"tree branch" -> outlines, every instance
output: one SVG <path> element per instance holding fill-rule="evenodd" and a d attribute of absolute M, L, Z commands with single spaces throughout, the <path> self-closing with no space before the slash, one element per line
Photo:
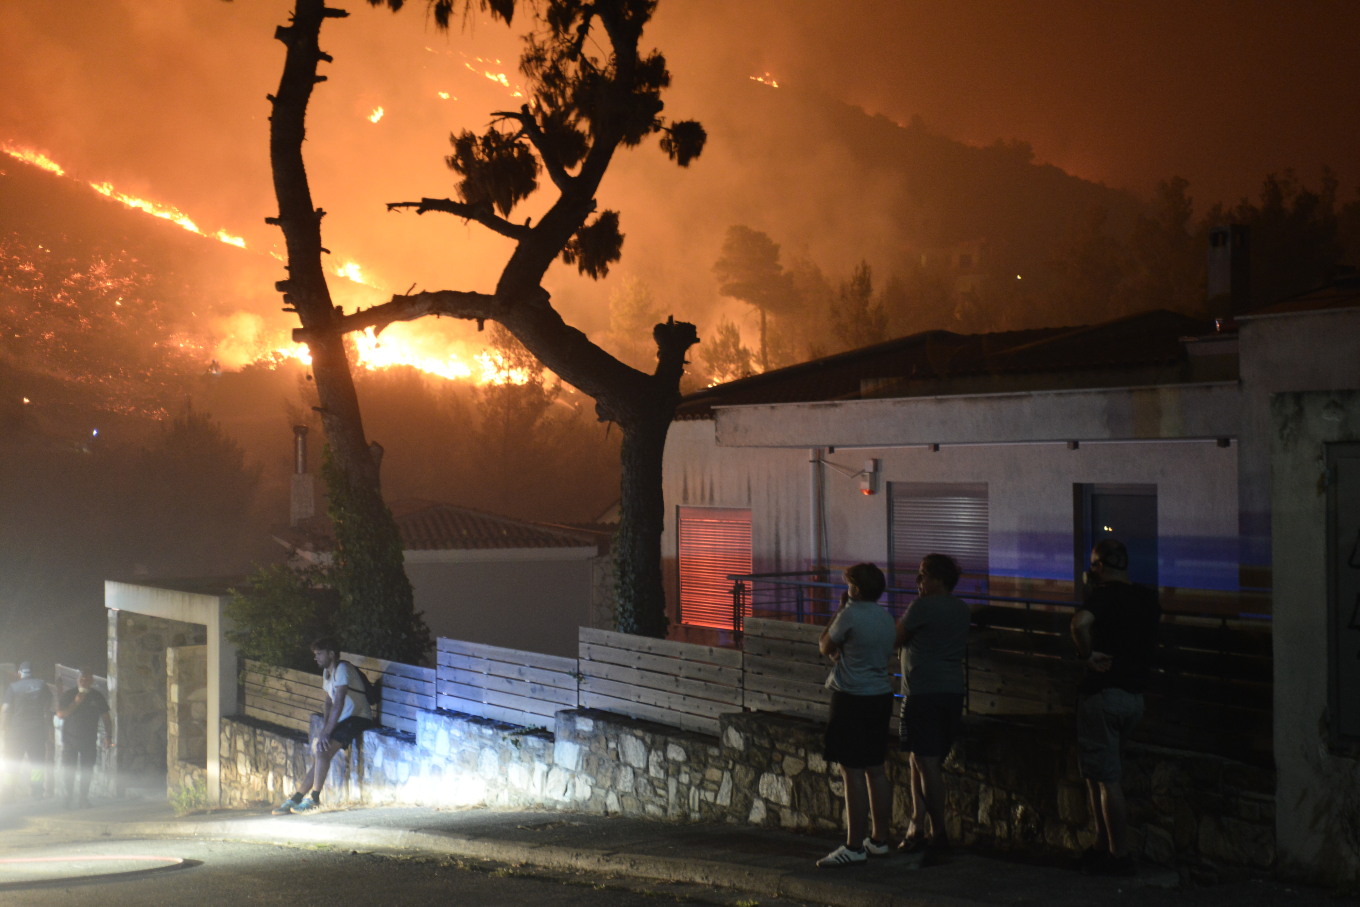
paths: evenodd
<path fill-rule="evenodd" d="M 529 224 L 516 225 L 494 214 L 490 204 L 482 205 L 472 205 L 447 199 L 422 198 L 419 202 L 391 202 L 386 205 L 388 211 L 404 208 L 415 208 L 418 215 L 433 211 L 452 214 L 481 224 L 489 229 L 506 237 L 517 241 L 529 236 Z"/>
<path fill-rule="evenodd" d="M 545 135 L 530 111 L 528 105 L 522 105 L 519 112 L 505 111 L 495 111 L 492 115 L 496 117 L 515 120 L 519 123 L 523 134 L 527 136 L 539 155 L 554 185 L 563 193 L 568 192 L 575 178 L 564 167 L 556 154 L 551 154 Z"/>
<path fill-rule="evenodd" d="M 323 329 L 326 333 L 338 332 L 342 334 L 374 328 L 378 334 L 392 323 L 415 320 L 426 315 L 446 316 L 481 321 L 491 318 L 497 299 L 494 295 L 465 291 L 444 290 L 404 295 L 395 295 L 387 302 L 346 315 L 338 313 L 331 323 Z M 293 330 L 294 342 L 306 342 L 318 332 L 304 327 Z"/>

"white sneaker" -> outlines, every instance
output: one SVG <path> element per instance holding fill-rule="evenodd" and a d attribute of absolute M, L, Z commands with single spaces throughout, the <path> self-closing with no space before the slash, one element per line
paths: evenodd
<path fill-rule="evenodd" d="M 890 854 L 892 851 L 892 846 L 888 843 L 875 843 L 871 837 L 866 837 L 863 842 L 863 849 L 868 855 L 883 856 Z"/>
<path fill-rule="evenodd" d="M 816 866 L 821 867 L 831 867 L 862 863 L 867 862 L 867 853 L 862 850 L 853 850 L 845 845 L 841 845 L 830 853 L 817 861 Z"/>

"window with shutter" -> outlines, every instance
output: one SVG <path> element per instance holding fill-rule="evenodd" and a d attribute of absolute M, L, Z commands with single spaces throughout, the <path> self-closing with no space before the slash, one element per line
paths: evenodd
<path fill-rule="evenodd" d="M 988 590 L 989 568 L 989 523 L 988 490 L 986 483 L 927 483 L 891 482 L 888 487 L 890 532 L 890 584 L 895 587 L 914 588 L 916 571 L 922 558 L 929 553 L 947 554 L 959 562 L 963 575 L 955 591 L 960 594 L 986 594 Z"/>
<path fill-rule="evenodd" d="M 733 626 L 732 584 L 727 575 L 750 573 L 752 568 L 751 543 L 751 514 L 749 509 L 725 508 L 679 507 L 677 513 L 678 560 L 680 615 L 682 624 L 729 629 Z"/>

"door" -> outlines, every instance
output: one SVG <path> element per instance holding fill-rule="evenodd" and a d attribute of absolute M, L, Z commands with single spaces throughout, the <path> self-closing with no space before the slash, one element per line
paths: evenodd
<path fill-rule="evenodd" d="M 1132 582 L 1158 588 L 1157 497 L 1156 486 L 1147 484 L 1109 485 L 1077 485 L 1077 548 L 1074 554 L 1074 579 L 1079 590 L 1081 573 L 1088 568 L 1090 553 L 1096 542 L 1111 537 L 1123 542 L 1129 553 L 1129 577 Z"/>

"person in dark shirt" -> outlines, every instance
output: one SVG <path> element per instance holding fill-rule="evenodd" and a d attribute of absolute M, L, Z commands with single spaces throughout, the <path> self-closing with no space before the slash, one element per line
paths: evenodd
<path fill-rule="evenodd" d="M 28 762 L 30 787 L 33 798 L 41 798 L 50 782 L 50 765 L 49 758 L 54 698 L 50 688 L 42 679 L 33 676 L 30 662 L 25 661 L 19 667 L 19 677 L 6 690 L 0 711 L 11 768 L 17 776 L 26 758 Z"/>
<path fill-rule="evenodd" d="M 1089 582 L 1093 587 L 1071 621 L 1071 635 L 1085 669 L 1079 692 L 1077 713 L 1079 766 L 1087 788 L 1089 808 L 1096 825 L 1096 841 L 1083 857 L 1085 868 L 1099 874 L 1132 875 L 1137 869 L 1127 844 L 1127 804 L 1121 784 L 1121 763 L 1124 744 L 1143 716 L 1145 691 L 1151 671 L 1161 611 L 1155 591 L 1128 581 L 1128 551 L 1122 542 L 1110 538 L 1100 541 L 1091 552 Z"/>
<path fill-rule="evenodd" d="M 933 865 L 947 861 L 950 849 L 945 816 L 946 802 L 942 766 L 959 731 L 966 690 L 965 663 L 971 616 L 968 604 L 952 594 L 962 574 L 956 560 L 946 555 L 932 552 L 921 561 L 917 576 L 918 596 L 897 624 L 896 643 L 902 654 L 903 702 L 901 717 L 901 748 L 910 754 L 911 818 L 907 833 L 898 849 L 904 853 L 923 852 L 922 865 Z"/>
<path fill-rule="evenodd" d="M 63 721 L 61 760 L 66 808 L 71 808 L 78 788 L 80 808 L 88 808 L 90 804 L 88 795 L 98 751 L 98 729 L 100 724 L 104 724 L 106 744 L 112 745 L 112 729 L 108 703 L 102 693 L 93 687 L 93 675 L 89 670 L 81 669 L 75 689 L 66 691 L 62 696 L 56 714 Z"/>

